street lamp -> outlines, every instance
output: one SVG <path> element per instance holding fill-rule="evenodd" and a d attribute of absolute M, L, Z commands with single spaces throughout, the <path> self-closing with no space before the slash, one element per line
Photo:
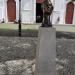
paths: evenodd
<path fill-rule="evenodd" d="M 21 0 L 19 0 L 19 35 L 21 38 Z"/>

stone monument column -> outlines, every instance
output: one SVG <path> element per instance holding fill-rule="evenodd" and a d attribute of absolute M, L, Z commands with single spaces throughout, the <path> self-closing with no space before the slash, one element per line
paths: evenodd
<path fill-rule="evenodd" d="M 53 28 L 51 23 L 49 19 L 50 14 L 51 15 L 53 8 L 52 3 L 51 5 L 51 1 L 49 4 L 49 0 L 45 0 L 44 2 L 45 2 L 43 6 L 46 6 L 42 8 L 45 8 L 43 9 L 44 11 L 44 19 L 42 25 L 39 29 L 38 42 L 38 44 L 36 54 L 36 64 L 35 71 L 35 75 L 56 75 L 56 65 L 55 61 L 56 55 L 56 32 L 55 28 Z"/>
<path fill-rule="evenodd" d="M 55 61 L 56 55 L 56 32 L 54 28 L 50 28 L 40 27 L 39 30 L 38 43 L 38 45 L 36 55 L 36 68 L 35 72 L 36 70 L 35 75 L 56 75 L 56 65 Z"/>

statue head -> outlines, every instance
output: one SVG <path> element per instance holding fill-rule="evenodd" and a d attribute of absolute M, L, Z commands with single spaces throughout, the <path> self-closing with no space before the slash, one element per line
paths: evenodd
<path fill-rule="evenodd" d="M 51 14 L 53 10 L 53 6 L 50 0 L 44 0 L 43 5 L 43 13 L 50 15 L 51 15 Z"/>
<path fill-rule="evenodd" d="M 43 18 L 42 27 L 52 27 L 52 25 L 50 21 L 50 17 L 53 10 L 53 6 L 50 0 L 44 0 L 43 4 L 42 2 L 43 14 Z"/>

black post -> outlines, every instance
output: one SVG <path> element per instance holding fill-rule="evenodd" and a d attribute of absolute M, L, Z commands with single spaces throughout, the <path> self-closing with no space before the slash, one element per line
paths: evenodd
<path fill-rule="evenodd" d="M 21 38 L 21 0 L 19 0 L 19 35 Z"/>

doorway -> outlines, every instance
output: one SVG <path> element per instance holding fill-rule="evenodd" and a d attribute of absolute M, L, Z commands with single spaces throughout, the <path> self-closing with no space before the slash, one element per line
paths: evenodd
<path fill-rule="evenodd" d="M 14 22 L 16 18 L 16 4 L 15 0 L 8 0 L 7 3 L 7 12 L 8 18 L 8 22 Z"/>
<path fill-rule="evenodd" d="M 67 5 L 66 11 L 66 15 L 65 22 L 67 24 L 72 24 L 74 11 L 74 6 L 73 2 L 69 2 Z"/>
<path fill-rule="evenodd" d="M 36 3 L 36 23 L 41 23 L 43 19 L 43 12 L 41 6 L 43 4 L 39 3 Z"/>

